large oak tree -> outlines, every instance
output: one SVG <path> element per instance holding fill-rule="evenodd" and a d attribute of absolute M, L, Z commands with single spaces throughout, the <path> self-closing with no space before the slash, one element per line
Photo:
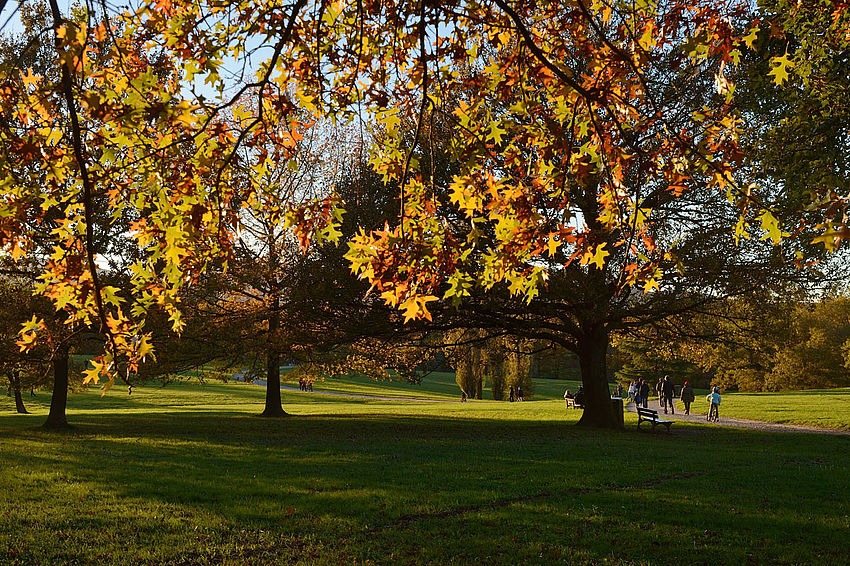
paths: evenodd
<path fill-rule="evenodd" d="M 37 215 L 44 202 L 58 202 L 65 217 L 59 236 L 76 252 L 55 261 L 48 291 L 63 300 L 73 321 L 97 321 L 109 347 L 93 373 L 112 376 L 115 367 L 133 368 L 145 352 L 144 315 L 153 304 L 168 309 L 179 330 L 179 293 L 209 265 L 231 251 L 241 206 L 252 198 L 236 181 L 239 147 L 255 149 L 254 171 L 268 170 L 279 155 L 262 147 L 291 148 L 303 113 L 354 122 L 369 131 L 373 169 L 399 186 L 399 216 L 383 228 L 362 232 L 354 239 L 348 256 L 356 273 L 409 319 L 430 318 L 434 302 L 463 303 L 477 323 L 554 341 L 578 353 L 589 397 L 583 423 L 611 427 L 616 423 L 602 388 L 609 334 L 716 297 L 744 292 L 782 264 L 784 230 L 769 191 L 739 173 L 741 120 L 735 109 L 730 72 L 751 40 L 749 5 L 719 0 L 696 3 L 559 0 L 515 4 L 506 0 L 419 2 L 372 0 L 283 3 L 156 1 L 108 18 L 68 21 L 51 0 L 57 60 L 63 78 L 57 86 L 24 72 L 24 87 L 6 87 L 0 99 L 4 115 L 21 117 L 21 126 L 2 132 L 10 151 L 0 163 L 7 187 L 0 208 L 0 244 L 19 255 L 32 245 L 21 216 Z M 98 193 L 106 196 L 105 207 L 137 218 L 129 233 L 144 253 L 133 274 L 134 291 L 119 299 L 99 281 L 92 231 Z M 424 166 L 434 120 L 449 124 L 457 172 L 446 184 Z M 318 200 L 293 207 L 297 233 L 328 238 L 337 219 L 336 204 Z M 17 183 L 13 174 L 21 162 L 43 163 L 50 189 L 31 202 L 31 189 Z M 61 126 L 50 120 L 51 100 L 64 100 L 72 120 Z M 399 125 L 406 119 L 414 121 L 413 135 Z"/>

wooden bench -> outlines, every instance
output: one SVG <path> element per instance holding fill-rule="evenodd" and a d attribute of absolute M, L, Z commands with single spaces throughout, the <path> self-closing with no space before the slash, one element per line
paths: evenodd
<path fill-rule="evenodd" d="M 584 409 L 584 405 L 576 402 L 575 398 L 569 397 L 571 398 L 565 398 L 567 408 L 580 409 Z"/>
<path fill-rule="evenodd" d="M 663 419 L 658 417 L 658 411 L 651 409 L 641 407 L 637 407 L 638 419 L 637 427 L 640 428 L 640 424 L 644 421 L 651 422 L 653 431 L 654 431 L 656 426 L 660 424 L 665 426 L 669 434 L 670 430 L 670 427 L 674 421 Z"/>

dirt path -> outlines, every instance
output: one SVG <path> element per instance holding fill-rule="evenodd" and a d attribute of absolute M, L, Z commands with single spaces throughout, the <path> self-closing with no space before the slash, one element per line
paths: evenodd
<path fill-rule="evenodd" d="M 781 432 L 785 433 L 794 432 L 827 434 L 845 436 L 850 436 L 850 431 L 846 431 L 809 426 L 773 423 L 728 417 L 724 417 L 721 405 L 721 418 L 715 425 L 736 428 L 741 428 L 771 432 Z M 706 423 L 705 415 L 699 414 L 693 414 L 687 415 L 680 412 L 673 414 L 664 414 L 663 408 L 659 406 L 657 399 L 653 399 L 648 402 L 647 408 L 659 411 L 659 417 L 670 420 Z M 634 403 L 628 403 L 626 410 L 633 413 L 637 412 Z"/>

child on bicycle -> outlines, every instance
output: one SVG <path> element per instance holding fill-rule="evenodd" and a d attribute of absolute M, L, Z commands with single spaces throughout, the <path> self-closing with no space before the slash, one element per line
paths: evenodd
<path fill-rule="evenodd" d="M 717 421 L 719 417 L 719 406 L 721 402 L 721 396 L 719 392 L 719 387 L 714 386 L 712 393 L 706 396 L 706 400 L 711 403 L 709 412 L 707 416 L 707 420 L 712 421 Z"/>

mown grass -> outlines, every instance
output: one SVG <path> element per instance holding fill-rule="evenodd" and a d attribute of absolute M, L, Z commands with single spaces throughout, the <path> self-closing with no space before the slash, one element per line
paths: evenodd
<path fill-rule="evenodd" d="M 721 405 L 721 417 L 732 417 L 776 423 L 812 426 L 845 430 L 850 430 L 850 388 L 762 393 L 723 393 Z M 702 414 L 707 413 L 709 406 L 704 394 L 698 395 L 692 406 L 692 411 Z"/>
<path fill-rule="evenodd" d="M 850 438 L 824 435 L 773 434 L 677 422 L 672 434 L 634 433 L 634 416 L 627 413 L 627 432 L 590 431 L 574 427 L 580 411 L 565 411 L 562 400 L 539 397 L 527 403 L 380 401 L 295 392 L 283 393 L 289 418 L 272 420 L 255 417 L 262 407 L 263 390 L 253 385 L 209 383 L 202 385 L 173 384 L 164 389 L 138 387 L 131 397 L 116 391 L 101 399 L 95 391 L 70 397 L 69 418 L 77 428 L 60 434 L 41 431 L 47 394 L 29 405 L 35 416 L 14 416 L 5 395 L 0 403 L 0 564 L 162 563 L 173 564 L 295 563 L 462 564 L 847 564 L 850 539 L 850 500 L 845 485 L 850 473 Z"/>
<path fill-rule="evenodd" d="M 404 380 L 391 380 L 377 381 L 356 377 L 337 377 L 320 380 L 314 383 L 314 390 L 387 397 L 420 398 L 451 400 L 458 400 L 461 394 L 453 373 L 443 372 L 430 372 L 424 376 L 421 383 L 410 383 Z M 526 391 L 526 397 L 540 400 L 563 399 L 565 389 L 569 388 L 574 392 L 581 382 L 546 379 L 533 379 L 533 390 L 530 397 Z M 492 399 L 489 382 L 483 393 L 484 399 Z M 288 380 L 284 374 L 284 383 L 297 386 L 297 380 L 294 376 Z"/>

